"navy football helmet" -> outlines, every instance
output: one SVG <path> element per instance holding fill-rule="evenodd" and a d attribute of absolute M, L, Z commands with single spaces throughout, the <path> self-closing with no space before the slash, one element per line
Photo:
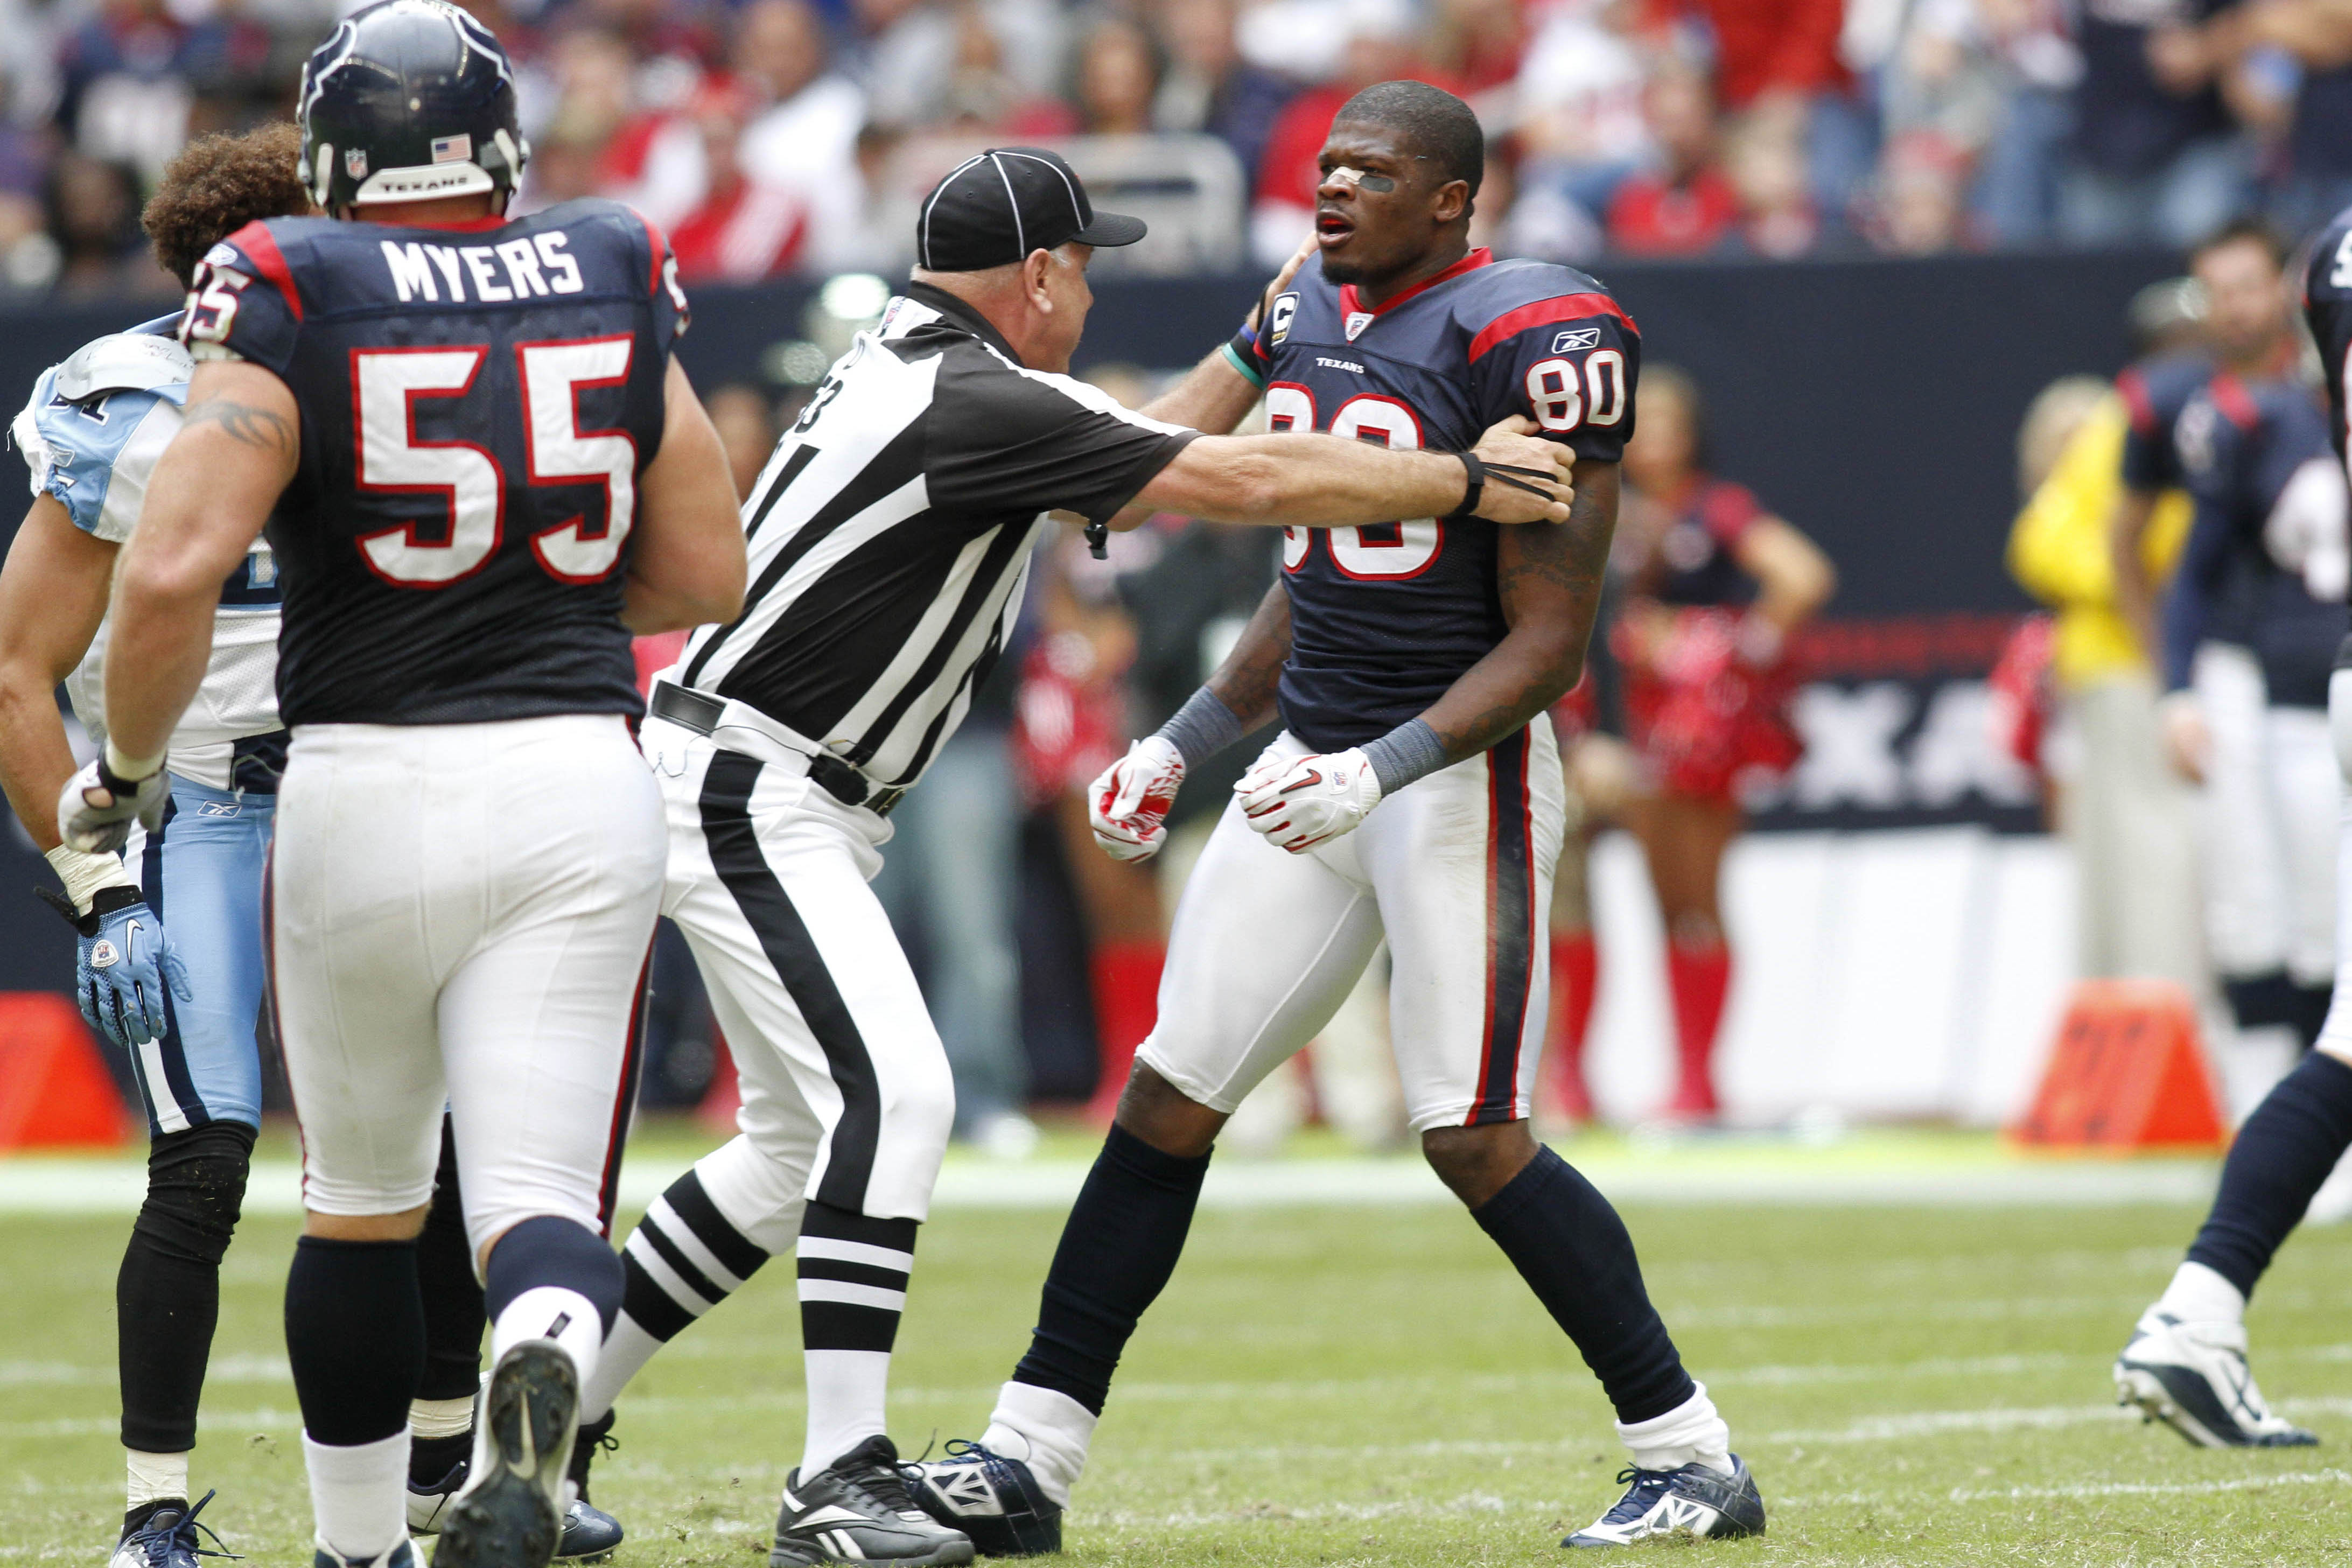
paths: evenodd
<path fill-rule="evenodd" d="M 307 60 L 299 101 L 304 176 L 316 203 L 333 215 L 356 203 L 402 203 L 516 188 L 529 151 L 518 131 L 514 68 L 491 30 L 446 0 L 382 0 L 351 15 Z"/>

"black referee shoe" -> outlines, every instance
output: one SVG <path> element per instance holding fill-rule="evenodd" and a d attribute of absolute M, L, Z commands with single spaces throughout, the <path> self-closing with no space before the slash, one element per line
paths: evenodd
<path fill-rule="evenodd" d="M 877 1435 L 805 1480 L 796 1468 L 785 1481 L 770 1568 L 809 1568 L 817 1563 L 890 1563 L 910 1568 L 971 1563 L 975 1554 L 971 1541 L 961 1531 L 936 1522 L 911 1497 L 894 1446 L 887 1436 Z"/>

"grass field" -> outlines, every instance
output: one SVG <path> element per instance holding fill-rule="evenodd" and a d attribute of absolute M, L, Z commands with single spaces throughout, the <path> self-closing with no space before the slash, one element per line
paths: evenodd
<path fill-rule="evenodd" d="M 1772 1530 L 1764 1541 L 1704 1547 L 1710 1561 L 1822 1563 L 2285 1563 L 2340 1558 L 2352 1547 L 2352 1331 L 2345 1314 L 2352 1227 L 2315 1231 L 2292 1243 L 2257 1301 L 2256 1368 L 2273 1399 L 2323 1435 L 2319 1450 L 2208 1454 L 2112 1407 L 2105 1367 L 2137 1312 L 2168 1275 L 2197 1214 L 2179 1205 L 2031 1209 L 1763 1206 L 1630 1205 L 1652 1287 L 1694 1371 L 1708 1383 L 1764 1488 Z M 1620 1458 L 1604 1403 L 1574 1354 L 1475 1226 L 1440 1205 L 1221 1210 L 1202 1214 L 1179 1276 L 1133 1345 L 1070 1523 L 1071 1555 L 1087 1563 L 1450 1564 L 1552 1562 L 1559 1537 L 1612 1500 Z M 796 1325 L 788 1271 L 774 1268 L 658 1359 L 623 1402 L 619 1450 L 599 1465 L 594 1495 L 630 1528 L 625 1568 L 761 1562 L 779 1481 L 797 1456 L 801 1415 Z M 124 1227 L 118 1218 L 8 1216 L 0 1228 L 0 1562 L 100 1562 L 120 1514 L 110 1288 Z M 1019 1347 L 1060 1219 L 1058 1212 L 947 1211 L 924 1230 L 891 1415 L 902 1448 L 976 1432 Z M 223 1492 L 207 1515 L 255 1568 L 308 1568 L 307 1507 L 278 1321 L 291 1219 L 250 1218 L 231 1253 L 197 1475 Z"/>

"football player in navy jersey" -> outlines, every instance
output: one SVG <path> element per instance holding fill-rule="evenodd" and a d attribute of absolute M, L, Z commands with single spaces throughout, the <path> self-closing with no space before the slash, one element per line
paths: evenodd
<path fill-rule="evenodd" d="M 2305 273 L 2304 312 L 2325 364 L 2326 413 L 2295 377 L 2252 381 L 2217 375 L 2203 395 L 2213 405 L 2204 431 L 2182 449 L 2198 510 L 2174 592 L 2191 595 L 2167 617 L 2167 675 L 2177 682 L 2197 636 L 2219 622 L 2238 631 L 2273 703 L 2293 703 L 2306 742 L 2314 742 L 2323 689 L 2331 757 L 2304 746 L 2307 789 L 2281 814 L 2277 831 L 2293 834 L 2292 858 L 2336 873 L 2316 885 L 2332 895 L 2334 991 L 2314 1045 L 2239 1126 L 2209 1215 L 2163 1295 L 2143 1313 L 2113 1370 L 2120 1398 L 2197 1444 L 2214 1447 L 2306 1447 L 2318 1439 L 2270 1409 L 2249 1373 L 2244 1313 L 2252 1290 L 2352 1144 L 2352 987 L 2347 987 L 2347 837 L 2337 809 L 2352 771 L 2352 641 L 2345 636 L 2347 362 L 2352 344 L 2352 212 L 2340 216 L 2313 246 Z M 2241 595 L 2233 623 L 2214 615 L 2207 604 L 2218 589 Z M 2338 855 L 2327 856 L 2332 828 Z"/>
<path fill-rule="evenodd" d="M 192 364 L 170 317 L 95 340 L 40 377 L 11 432 L 31 469 L 35 499 L 0 570 L 0 784 L 65 886 L 53 899 L 78 928 L 78 995 L 89 1022 L 127 1052 L 148 1118 L 150 1181 L 115 1285 L 128 1504 L 112 1568 L 194 1568 L 207 1494 L 190 1506 L 197 1410 L 218 1312 L 220 1264 L 238 1223 L 261 1107 L 261 1068 L 255 1033 L 264 979 L 258 904 L 286 735 L 277 715 L 274 679 L 279 598 L 274 559 L 259 542 L 225 583 L 200 696 L 171 739 L 171 803 L 161 832 L 135 835 L 121 855 L 80 853 L 58 839 L 55 796 L 76 765 L 54 697 L 60 681 L 87 732 L 107 733 L 100 698 L 110 631 L 103 616 L 117 556 L 140 514 L 156 461 L 179 426 Z M 200 137 L 174 158 L 142 216 L 160 263 L 184 286 L 210 247 L 254 219 L 310 212 L 295 126 L 279 122 L 245 135 Z M 444 1172 L 419 1249 L 428 1328 L 427 1373 L 411 1423 L 469 1425 L 483 1322 L 446 1148 Z M 164 975 L 181 980 L 165 1003 Z"/>
<path fill-rule="evenodd" d="M 1218 1131 L 1251 1088 L 1321 1029 L 1385 937 L 1392 956 L 1391 1032 L 1410 1117 L 1431 1164 L 1512 1261 L 1604 1384 L 1633 1459 L 1623 1497 L 1568 1544 L 1614 1545 L 1667 1532 L 1725 1538 L 1763 1531 L 1761 1498 L 1704 1387 L 1692 1382 L 1644 1289 L 1630 1236 L 1605 1197 L 1529 1133 L 1529 1101 L 1545 1014 L 1543 920 L 1564 826 L 1562 775 L 1546 710 L 1579 679 L 1614 524 L 1622 447 L 1633 425 L 1641 339 L 1601 284 L 1565 267 L 1496 259 L 1465 238 L 1485 156 L 1476 118 L 1457 97 L 1402 80 L 1368 87 L 1341 108 L 1321 153 L 1315 251 L 1243 332 L 1148 411 L 1202 428 L 1228 427 L 1260 384 L 1276 429 L 1327 431 L 1390 446 L 1461 448 L 1495 422 L 1517 415 L 1574 452 L 1575 499 L 1565 524 L 1504 530 L 1458 515 L 1287 535 L 1283 573 L 1229 658 L 1176 717 L 1096 781 L 1089 804 L 1097 841 L 1123 859 L 1155 853 L 1185 770 L 1279 713 L 1285 731 L 1244 776 L 1184 890 L 1171 935 L 1156 1027 L 1140 1048 L 1111 1131 L 1065 1227 L 1033 1339 L 981 1438 L 919 1468 L 924 1506 L 997 1554 L 1053 1550 L 1124 1344 L 1176 1265 Z"/>
<path fill-rule="evenodd" d="M 276 1016 L 303 1133 L 305 1227 L 288 1279 L 286 1317 L 321 1568 L 408 1568 L 405 1422 L 425 1350 L 415 1241 L 433 1183 L 444 1101 L 453 1116 L 467 1234 L 484 1284 L 493 1355 L 467 1484 L 441 1519 L 440 1568 L 542 1568 L 558 1546 L 580 1394 L 622 1295 L 621 1265 L 604 1239 L 630 1100 L 632 1005 L 660 898 L 665 841 L 659 798 L 625 721 L 639 710 L 629 636 L 730 617 L 743 594 L 744 549 L 722 447 L 669 351 L 686 319 L 666 242 L 625 207 L 583 200 L 509 223 L 502 214 L 522 168 L 511 65 L 488 30 L 444 0 L 384 0 L 347 18 L 304 69 L 302 165 L 324 216 L 250 224 L 203 258 L 179 331 L 196 359 L 183 426 L 163 456 L 115 580 L 103 752 L 59 796 L 60 837 L 94 853 L 161 819 L 168 738 L 202 676 L 219 585 L 265 526 L 284 585 L 278 708 L 291 734 L 262 910 Z"/>

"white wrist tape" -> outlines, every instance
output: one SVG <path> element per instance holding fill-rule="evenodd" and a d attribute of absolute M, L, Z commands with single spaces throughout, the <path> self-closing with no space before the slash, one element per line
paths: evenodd
<path fill-rule="evenodd" d="M 110 737 L 105 747 L 106 768 L 117 777 L 130 783 L 143 782 L 161 769 L 168 753 L 159 753 L 146 758 L 131 758 L 122 752 Z"/>
<path fill-rule="evenodd" d="M 45 857 L 59 877 L 79 914 L 89 914 L 97 890 L 114 886 L 136 886 L 120 857 L 109 854 L 87 854 L 61 845 L 46 852 Z"/>

